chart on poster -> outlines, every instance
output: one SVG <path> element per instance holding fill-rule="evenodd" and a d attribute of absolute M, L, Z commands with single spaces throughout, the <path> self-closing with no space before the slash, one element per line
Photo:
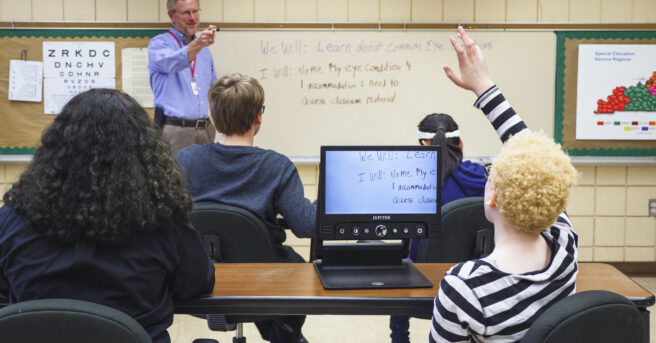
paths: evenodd
<path fill-rule="evenodd" d="M 92 88 L 115 88 L 116 82 L 116 74 L 115 43 L 110 41 L 104 42 L 77 42 L 43 41 L 44 105 L 44 114 L 58 114 L 67 102 L 76 95 Z"/>
<path fill-rule="evenodd" d="M 608 140 L 656 140 L 656 58 L 656 45 L 642 44 L 579 44 L 577 96 L 576 139 L 581 140 L 603 139 Z"/>

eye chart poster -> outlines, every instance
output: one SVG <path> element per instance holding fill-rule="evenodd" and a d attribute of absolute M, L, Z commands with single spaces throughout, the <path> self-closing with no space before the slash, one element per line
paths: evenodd
<path fill-rule="evenodd" d="M 44 91 L 44 114 L 59 114 L 62 108 L 73 96 L 92 88 L 115 88 L 115 42 L 50 42 L 44 41 L 43 45 Z"/>

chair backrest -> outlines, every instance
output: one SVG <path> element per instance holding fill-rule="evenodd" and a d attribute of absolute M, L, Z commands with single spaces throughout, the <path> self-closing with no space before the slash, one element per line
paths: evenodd
<path fill-rule="evenodd" d="M 577 293 L 562 299 L 544 311 L 533 323 L 520 343 L 556 343 L 593 342 L 597 343 L 626 342 L 645 342 L 641 313 L 633 303 L 623 296 L 607 291 L 596 290 Z"/>
<path fill-rule="evenodd" d="M 213 259 L 219 262 L 231 262 L 235 263 L 275 261 L 277 254 L 271 235 L 270 230 L 263 221 L 248 210 L 235 206 L 211 202 L 200 202 L 195 204 L 193 212 L 189 216 L 191 222 L 200 234 L 206 249 Z"/>
<path fill-rule="evenodd" d="M 68 299 L 43 299 L 17 303 L 0 309 L 0 329 L 1 341 L 5 343 L 23 343 L 28 342 L 51 343 L 85 343 L 89 342 L 100 343 L 148 343 L 152 342 L 147 332 L 137 321 L 121 311 L 102 305 L 85 301 Z"/>
<path fill-rule="evenodd" d="M 270 230 L 262 220 L 249 211 L 241 207 L 213 202 L 199 202 L 194 204 L 194 208 L 189 217 L 192 224 L 199 232 L 206 250 L 212 259 L 218 262 L 239 263 L 270 262 L 276 261 L 277 253 L 271 235 Z M 235 330 L 236 323 L 253 322 L 272 319 L 278 317 L 264 316 L 218 315 L 208 315 L 208 327 L 214 331 L 226 331 Z"/>
<path fill-rule="evenodd" d="M 492 251 L 494 243 L 493 236 L 493 225 L 485 218 L 483 201 L 483 197 L 469 197 L 452 201 L 442 206 L 441 215 L 441 229 L 437 236 L 430 239 L 424 239 L 420 241 L 415 262 L 460 262 L 478 258 L 483 254 L 487 254 Z"/>

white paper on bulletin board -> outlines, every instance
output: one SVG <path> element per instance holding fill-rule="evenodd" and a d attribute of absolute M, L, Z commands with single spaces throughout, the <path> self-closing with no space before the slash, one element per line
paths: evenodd
<path fill-rule="evenodd" d="M 154 96 L 150 84 L 148 66 L 148 52 L 147 48 L 125 48 L 121 50 L 122 60 L 122 90 L 131 96 L 144 107 L 153 108 Z"/>
<path fill-rule="evenodd" d="M 8 95 L 9 100 L 18 101 L 41 102 L 42 98 L 43 62 L 37 61 L 10 60 L 10 71 Z"/>

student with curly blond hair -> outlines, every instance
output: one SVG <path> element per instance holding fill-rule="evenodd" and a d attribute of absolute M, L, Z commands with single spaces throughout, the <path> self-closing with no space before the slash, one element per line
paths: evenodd
<path fill-rule="evenodd" d="M 530 132 L 488 76 L 484 58 L 479 48 L 460 26 L 459 35 L 465 47 L 460 46 L 454 38 L 450 38 L 459 60 L 460 76 L 445 66 L 446 75 L 459 87 L 473 91 L 478 97 L 475 106 L 483 111 L 505 144 L 495 160 L 484 191 L 485 217 L 495 225 L 495 248 L 491 254 L 483 258 L 460 263 L 449 270 L 441 283 L 434 305 L 430 342 L 517 342 L 522 338 L 535 319 L 547 308 L 559 300 L 575 292 L 575 281 L 578 270 L 577 261 L 578 239 L 564 210 L 577 174 L 568 157 L 554 141 L 543 134 Z"/>
<path fill-rule="evenodd" d="M 490 174 L 489 181 L 496 195 L 497 208 L 507 222 L 519 231 L 527 233 L 539 233 L 551 224 L 565 208 L 576 174 L 567 155 L 563 153 L 560 146 L 543 134 L 523 132 L 508 140 L 494 162 L 494 167 Z"/>

